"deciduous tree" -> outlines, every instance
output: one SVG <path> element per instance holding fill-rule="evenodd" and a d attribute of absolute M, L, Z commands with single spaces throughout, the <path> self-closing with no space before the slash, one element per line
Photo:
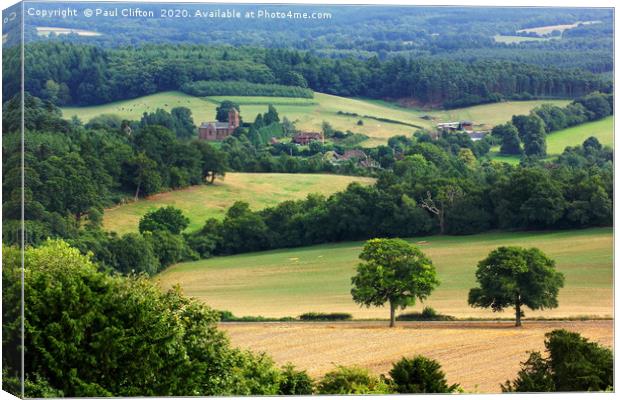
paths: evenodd
<path fill-rule="evenodd" d="M 515 326 L 521 326 L 521 319 L 523 315 L 522 307 L 526 306 L 533 310 L 541 309 L 554 308 L 558 306 L 557 296 L 564 283 L 564 275 L 555 269 L 555 263 L 539 250 L 535 248 L 528 249 L 517 247 L 499 247 L 491 252 L 488 257 L 478 263 L 476 277 L 479 287 L 470 289 L 468 302 L 472 307 L 489 308 L 496 312 L 514 306 L 516 319 Z"/>
<path fill-rule="evenodd" d="M 352 279 L 353 286 L 351 293 L 355 302 L 368 307 L 373 306 L 382 306 L 389 302 L 390 312 L 390 327 L 395 326 L 395 312 L 397 308 L 404 309 L 408 306 L 415 304 L 416 299 L 424 302 L 439 283 L 433 263 L 420 250 L 402 239 L 374 239 L 367 241 L 359 258 L 364 261 L 357 266 L 357 273 Z"/>

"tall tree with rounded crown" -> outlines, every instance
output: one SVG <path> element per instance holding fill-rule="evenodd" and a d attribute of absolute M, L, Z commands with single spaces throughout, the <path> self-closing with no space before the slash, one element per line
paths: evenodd
<path fill-rule="evenodd" d="M 508 307 L 514 307 L 516 318 L 515 326 L 521 326 L 522 307 L 526 306 L 532 310 L 552 308 L 558 307 L 557 295 L 564 282 L 564 275 L 555 269 L 555 262 L 547 257 L 543 252 L 536 248 L 527 249 L 519 247 L 499 247 L 491 252 L 488 257 L 478 263 L 476 278 L 480 286 L 470 290 L 468 302 L 472 307 L 489 308 L 496 312 Z"/>
<path fill-rule="evenodd" d="M 367 241 L 359 258 L 364 261 L 357 266 L 357 273 L 352 279 L 353 286 L 351 293 L 355 302 L 368 307 L 373 306 L 382 306 L 389 302 L 390 312 L 390 327 L 395 326 L 395 312 L 398 307 L 402 309 L 414 304 L 416 299 L 424 301 L 439 283 L 436 277 L 436 272 L 431 260 L 424 255 L 418 248 L 401 239 L 372 239 Z"/>

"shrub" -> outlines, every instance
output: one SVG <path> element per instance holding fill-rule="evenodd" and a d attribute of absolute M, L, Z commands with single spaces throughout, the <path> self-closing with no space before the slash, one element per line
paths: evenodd
<path fill-rule="evenodd" d="M 183 215 L 182 211 L 172 206 L 165 207 L 162 207 L 154 211 L 147 212 L 141 219 L 139 223 L 139 230 L 142 234 L 147 231 L 153 232 L 161 230 L 170 232 L 174 234 L 178 234 L 186 228 L 189 224 L 189 219 Z"/>
<path fill-rule="evenodd" d="M 578 333 L 562 330 L 553 331 L 546 334 L 545 346 L 550 356 L 546 359 L 538 352 L 531 352 L 528 360 L 522 363 L 522 368 L 514 381 L 507 381 L 502 387 L 503 392 L 537 392 L 596 391 L 613 390 L 613 353 L 610 349 L 588 341 Z"/>
<path fill-rule="evenodd" d="M 313 381 L 305 371 L 301 371 L 295 370 L 294 366 L 290 363 L 282 367 L 278 395 L 308 395 L 313 393 L 314 383 Z"/>
<path fill-rule="evenodd" d="M 373 376 L 366 370 L 362 368 L 353 366 L 353 367 L 338 366 L 336 369 L 326 374 L 319 383 L 317 388 L 319 394 L 386 394 L 391 393 L 389 385 L 381 378 Z"/>
<path fill-rule="evenodd" d="M 26 397 L 181 396 L 197 396 L 241 394 L 278 394 L 280 372 L 267 356 L 244 352 L 231 348 L 227 339 L 216 327 L 218 314 L 201 303 L 182 296 L 178 287 L 164 293 L 153 281 L 143 276 L 130 278 L 103 272 L 86 256 L 62 241 L 47 241 L 39 247 L 25 249 L 25 300 Z M 19 302 L 14 301 L 21 291 L 21 253 L 17 247 L 3 247 L 2 291 L 4 321 L 14 321 L 20 310 Z M 3 327 L 3 375 L 9 382 L 8 389 L 14 388 L 20 362 L 4 362 L 19 359 L 16 351 L 8 347 L 20 341 L 20 325 L 6 323 Z"/>
<path fill-rule="evenodd" d="M 443 321 L 456 320 L 453 316 L 439 314 L 432 307 L 426 306 L 422 312 L 413 312 L 401 314 L 395 320 L 404 321 Z"/>
<path fill-rule="evenodd" d="M 448 385 L 445 375 L 441 369 L 441 365 L 436 361 L 422 356 L 418 356 L 412 359 L 403 358 L 398 362 L 394 364 L 390 374 L 392 387 L 399 393 L 450 393 L 460 390 L 459 384 Z"/>
<path fill-rule="evenodd" d="M 353 316 L 349 313 L 327 313 L 310 312 L 299 315 L 299 319 L 303 321 L 325 321 L 346 320 L 351 320 Z"/>
<path fill-rule="evenodd" d="M 235 316 L 232 312 L 225 310 L 217 311 L 219 314 L 220 321 L 225 322 L 282 322 L 295 321 L 294 317 L 286 317 L 274 318 L 259 316 L 245 316 L 239 317 Z"/>

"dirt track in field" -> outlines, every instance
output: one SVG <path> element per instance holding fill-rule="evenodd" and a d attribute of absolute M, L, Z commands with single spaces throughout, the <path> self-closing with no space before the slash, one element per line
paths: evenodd
<path fill-rule="evenodd" d="M 500 391 L 500 384 L 515 377 L 521 362 L 527 359 L 527 350 L 544 350 L 544 334 L 554 329 L 565 329 L 578 332 L 591 340 L 609 347 L 613 346 L 613 320 L 598 321 L 525 321 L 523 328 L 516 328 L 509 322 L 398 322 L 396 328 L 389 329 L 386 322 L 302 323 L 224 323 L 219 326 L 227 332 L 234 346 L 269 353 L 278 364 L 291 362 L 317 379 L 336 365 L 360 365 L 376 373 L 387 373 L 393 363 L 402 357 L 420 354 L 436 359 L 441 363 L 450 383 L 459 382 L 466 391 L 492 393 Z"/>

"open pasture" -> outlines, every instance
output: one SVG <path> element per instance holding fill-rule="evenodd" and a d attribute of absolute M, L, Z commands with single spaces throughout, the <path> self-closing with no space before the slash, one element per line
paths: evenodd
<path fill-rule="evenodd" d="M 569 146 L 580 146 L 588 137 L 596 137 L 602 145 L 614 147 L 614 124 L 613 115 L 600 120 L 579 125 L 550 133 L 546 138 L 548 159 L 559 155 Z M 504 162 L 515 165 L 520 163 L 520 157 L 513 155 L 503 155 L 499 153 L 500 146 L 494 146 L 489 153 L 491 159 Z"/>
<path fill-rule="evenodd" d="M 602 145 L 613 146 L 614 130 L 613 115 L 600 120 L 583 124 L 573 127 L 550 133 L 547 137 L 547 150 L 548 154 L 553 155 L 561 154 L 566 147 L 580 145 L 588 138 L 592 136 L 597 138 Z"/>
<path fill-rule="evenodd" d="M 258 315 L 273 317 L 296 316 L 306 312 L 349 312 L 356 318 L 389 318 L 388 308 L 361 308 L 352 301 L 350 293 L 351 283 L 363 242 L 342 243 L 251 253 L 178 264 L 169 268 L 154 278 L 165 288 L 180 284 L 186 294 L 204 301 L 215 309 L 228 310 L 239 316 Z M 525 310 L 526 317 L 565 317 L 583 315 L 609 316 L 613 314 L 613 299 L 612 228 L 595 228 L 582 230 L 547 232 L 488 233 L 468 236 L 436 236 L 408 239 L 430 257 L 437 269 L 440 285 L 425 303 L 441 313 L 463 318 L 469 317 L 488 318 L 513 318 L 512 309 L 501 313 L 468 307 L 467 300 L 469 289 L 475 286 L 475 271 L 477 263 L 492 250 L 500 246 L 538 247 L 556 261 L 558 270 L 565 274 L 566 282 L 559 296 L 559 308 L 542 311 Z M 409 311 L 423 309 L 419 303 Z"/>
<path fill-rule="evenodd" d="M 413 323 L 398 322 L 396 328 L 387 328 L 385 322 L 316 323 L 224 323 L 219 326 L 228 333 L 234 346 L 267 352 L 280 366 L 290 361 L 299 368 L 304 369 L 314 378 L 319 378 L 337 365 L 357 365 L 367 368 L 376 374 L 387 374 L 394 363 L 404 356 L 411 357 L 421 354 L 439 361 L 450 383 L 460 383 L 466 392 L 500 393 L 500 383 L 516 377 L 520 363 L 527 359 L 526 351 L 533 350 L 544 351 L 544 334 L 554 329 L 565 329 L 578 332 L 590 339 L 606 346 L 613 346 L 613 321 L 602 321 L 525 322 L 524 327 L 516 328 L 509 323 L 481 322 Z"/>
<path fill-rule="evenodd" d="M 304 199 L 309 193 L 319 193 L 325 195 L 344 190 L 352 181 L 371 185 L 375 179 L 369 178 L 322 174 L 279 174 L 257 173 L 227 173 L 223 180 L 217 179 L 213 185 L 201 185 L 154 195 L 147 198 L 105 210 L 103 222 L 104 229 L 121 233 L 137 231 L 140 218 L 147 212 L 165 206 L 171 205 L 181 209 L 190 220 L 189 231 L 201 228 L 207 218 L 223 218 L 227 209 L 236 201 L 246 201 L 255 210 L 272 206 L 287 200 Z"/>
<path fill-rule="evenodd" d="M 294 122 L 298 129 L 316 131 L 320 131 L 323 121 L 329 122 L 335 129 L 365 134 L 370 138 L 362 144 L 368 147 L 385 144 L 390 137 L 398 135 L 410 135 L 419 128 L 431 129 L 440 122 L 469 119 L 482 128 L 488 128 L 507 121 L 515 114 L 527 114 L 533 108 L 544 103 L 550 103 L 562 106 L 569 102 L 565 100 L 514 101 L 482 105 L 450 110 L 435 110 L 427 111 L 416 108 L 402 107 L 390 102 L 364 99 L 348 98 L 321 93 L 315 93 L 314 99 L 250 96 L 214 96 L 203 98 L 191 96 L 177 91 L 159 93 L 135 99 L 119 101 L 97 106 L 83 107 L 66 107 L 62 109 L 65 119 L 77 115 L 84 123 L 100 114 L 115 114 L 125 119 L 139 120 L 144 112 L 153 112 L 159 108 L 167 110 L 181 106 L 191 108 L 196 125 L 214 119 L 216 106 L 224 100 L 231 100 L 240 104 L 242 120 L 253 121 L 257 114 L 266 112 L 269 104 L 273 104 L 277 109 L 281 118 L 285 117 Z M 380 121 L 375 118 L 384 118 L 395 122 Z M 363 120 L 363 125 L 358 125 L 359 120 Z M 432 119 L 423 119 L 423 115 Z M 346 115 L 346 113 L 359 115 Z"/>

